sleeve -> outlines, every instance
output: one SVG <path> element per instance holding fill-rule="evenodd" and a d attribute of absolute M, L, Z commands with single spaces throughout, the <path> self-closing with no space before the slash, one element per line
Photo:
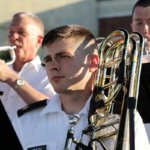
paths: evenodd
<path fill-rule="evenodd" d="M 149 141 L 150 143 L 150 123 L 146 123 L 144 124 L 146 131 Z"/>
<path fill-rule="evenodd" d="M 146 132 L 143 121 L 142 121 L 141 117 L 138 112 L 135 112 L 135 149 L 138 150 L 150 150 L 150 146 Z"/>
<path fill-rule="evenodd" d="M 12 124 L 15 131 L 20 142 L 23 148 L 24 143 L 23 145 L 24 142 L 23 141 L 23 134 L 22 130 L 18 116 L 16 115 L 12 121 Z"/>

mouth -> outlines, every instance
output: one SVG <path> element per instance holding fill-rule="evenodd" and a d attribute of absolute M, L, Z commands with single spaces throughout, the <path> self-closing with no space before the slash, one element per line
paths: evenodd
<path fill-rule="evenodd" d="M 12 45 L 15 46 L 15 50 L 14 48 L 15 52 L 16 52 L 20 51 L 21 47 L 22 46 L 16 45 Z"/>
<path fill-rule="evenodd" d="M 11 43 L 12 46 L 16 46 L 16 48 L 18 48 L 22 46 L 22 43 L 17 41 Z"/>
<path fill-rule="evenodd" d="M 51 79 L 51 81 L 55 82 L 59 82 L 63 77 L 64 79 L 64 76 L 53 76 Z"/>
<path fill-rule="evenodd" d="M 150 36 L 146 35 L 144 35 L 144 38 L 148 41 L 150 41 Z"/>

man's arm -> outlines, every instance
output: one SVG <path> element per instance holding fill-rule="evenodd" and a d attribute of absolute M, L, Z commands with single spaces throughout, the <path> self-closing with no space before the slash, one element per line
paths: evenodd
<path fill-rule="evenodd" d="M 14 89 L 23 99 L 27 104 L 33 103 L 33 102 L 49 98 L 44 94 L 38 91 L 31 86 L 28 82 L 24 80 L 24 84 L 20 86 L 17 85 L 17 80 L 21 78 L 21 77 L 8 66 L 1 60 L 0 61 L 0 81 L 6 83 Z"/>
<path fill-rule="evenodd" d="M 15 82 L 19 79 L 20 79 L 19 75 L 14 82 L 8 84 L 24 99 L 24 101 L 28 104 L 41 100 L 47 99 L 48 97 L 42 93 L 33 88 L 28 82 L 24 80 L 24 84 L 21 86 L 16 85 L 17 83 Z"/>

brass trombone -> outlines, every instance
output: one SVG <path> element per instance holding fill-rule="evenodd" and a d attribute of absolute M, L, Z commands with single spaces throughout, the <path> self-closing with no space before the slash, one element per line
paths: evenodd
<path fill-rule="evenodd" d="M 91 137 L 90 143 L 86 146 L 80 142 L 74 141 L 80 149 L 97 150 L 101 147 L 105 150 L 109 149 L 106 141 L 109 141 L 110 138 L 116 140 L 116 143 L 111 145 L 111 149 L 119 150 L 123 150 L 128 149 L 133 150 L 135 149 L 134 128 L 134 112 L 136 108 L 138 93 L 140 76 L 144 43 L 143 37 L 138 33 L 133 33 L 129 34 L 125 29 L 119 29 L 114 31 L 105 38 L 99 38 L 97 39 L 99 47 L 99 54 L 100 60 L 98 72 L 92 99 L 91 101 L 89 115 L 89 125 L 82 133 Z M 120 110 L 119 115 L 114 114 L 117 107 Z M 129 141 L 128 145 L 125 141 Z M 132 134 L 129 133 L 132 132 Z"/>

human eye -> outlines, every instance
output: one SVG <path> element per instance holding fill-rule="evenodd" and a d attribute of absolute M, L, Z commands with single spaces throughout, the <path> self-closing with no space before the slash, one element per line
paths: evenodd
<path fill-rule="evenodd" d="M 72 57 L 66 54 L 62 54 L 64 55 L 60 55 L 58 58 L 59 60 L 63 61 L 67 61 Z"/>
<path fill-rule="evenodd" d="M 18 33 L 18 34 L 23 36 L 27 35 L 27 32 L 23 30 L 19 30 Z"/>
<path fill-rule="evenodd" d="M 11 37 L 13 35 L 13 31 L 8 31 L 8 37 Z"/>
<path fill-rule="evenodd" d="M 61 54 L 57 54 L 56 59 L 59 61 L 65 61 L 70 59 L 72 57 L 67 53 L 59 53 Z"/>
<path fill-rule="evenodd" d="M 62 55 L 61 58 L 68 59 L 71 57 L 68 55 Z"/>
<path fill-rule="evenodd" d="M 51 62 L 51 60 L 52 60 L 50 56 L 45 56 L 44 59 L 43 59 L 45 64 L 49 62 Z"/>
<path fill-rule="evenodd" d="M 147 24 L 150 26 L 150 20 L 148 20 Z"/>
<path fill-rule="evenodd" d="M 137 21 L 136 20 L 135 25 L 140 26 L 143 24 L 141 21 Z"/>

